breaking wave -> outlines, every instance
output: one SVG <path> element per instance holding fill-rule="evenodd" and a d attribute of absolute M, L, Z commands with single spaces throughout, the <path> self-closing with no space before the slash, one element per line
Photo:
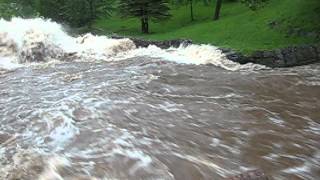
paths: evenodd
<path fill-rule="evenodd" d="M 108 61 L 122 60 L 131 57 L 146 56 L 151 57 L 155 57 L 179 63 L 194 64 L 211 64 L 232 71 L 244 69 L 260 69 L 265 67 L 253 64 L 243 65 L 228 60 L 224 54 L 216 47 L 209 45 L 196 45 L 182 46 L 178 48 L 161 49 L 155 46 L 150 46 L 147 48 L 137 48 L 133 41 L 129 39 L 113 39 L 106 36 L 96 36 L 91 34 L 87 34 L 77 37 L 72 37 L 66 33 L 60 24 L 47 20 L 41 18 L 29 19 L 14 18 L 9 21 L 1 19 L 0 22 L 0 69 L 7 69 L 11 70 L 22 66 L 18 64 L 26 64 L 44 62 L 49 62 L 54 60 L 63 61 L 79 60 L 86 61 L 95 61 L 99 60 Z"/>
<path fill-rule="evenodd" d="M 96 36 L 88 34 L 76 38 L 68 35 L 63 29 L 61 25 L 51 21 L 39 18 L 35 19 L 28 19 L 14 18 L 10 21 L 0 20 L 0 56 L 7 56 L 16 57 L 17 63 L 43 62 L 47 62 L 53 59 L 64 61 L 77 58 L 82 59 L 106 59 L 117 54 L 117 53 L 135 48 L 134 44 L 131 40 L 127 39 L 116 40 L 108 38 L 104 36 Z"/>
<path fill-rule="evenodd" d="M 231 71 L 244 70 L 255 70 L 266 69 L 266 66 L 250 63 L 243 65 L 229 60 L 224 53 L 221 52 L 221 50 L 214 46 L 210 45 L 198 45 L 192 44 L 194 45 L 183 46 L 183 45 L 178 48 L 170 48 L 166 50 L 153 45 L 146 48 L 140 48 L 130 52 L 126 55 L 129 57 L 146 56 L 155 58 L 159 58 L 170 61 L 178 63 L 199 65 L 204 64 L 209 64 L 226 69 Z"/>

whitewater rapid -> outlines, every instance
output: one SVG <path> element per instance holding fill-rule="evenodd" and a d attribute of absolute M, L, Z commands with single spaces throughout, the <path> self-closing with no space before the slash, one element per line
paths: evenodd
<path fill-rule="evenodd" d="M 225 55 L 217 47 L 209 45 L 194 45 L 182 46 L 178 48 L 170 48 L 166 50 L 160 48 L 152 45 L 146 48 L 137 48 L 133 41 L 129 39 L 113 39 L 106 36 L 98 36 L 90 34 L 80 35 L 76 37 L 71 36 L 66 33 L 63 26 L 50 20 L 40 18 L 30 19 L 13 18 L 9 21 L 1 19 L 0 22 L 0 69 L 13 70 L 20 67 L 32 64 L 45 63 L 56 61 L 60 62 L 67 61 L 115 61 L 128 59 L 133 57 L 146 56 L 186 64 L 211 64 L 225 69 L 234 71 L 243 69 L 248 70 L 266 68 L 263 66 L 252 64 L 242 65 L 228 60 Z"/>
<path fill-rule="evenodd" d="M 316 64 L 300 67 L 254 71 L 265 67 L 253 64 L 241 65 L 228 60 L 218 48 L 210 45 L 190 45 L 177 48 L 161 49 L 155 46 L 140 49 L 129 39 L 112 39 L 105 36 L 86 34 L 74 37 L 67 34 L 61 25 L 49 20 L 15 18 L 10 21 L 0 20 L 0 180 L 23 179 L 36 179 L 43 180 L 64 179 L 68 180 L 77 179 L 95 180 L 102 179 L 154 179 L 201 180 L 224 179 L 251 170 L 260 169 L 275 179 L 315 179 L 319 178 L 320 158 L 319 146 L 320 132 L 320 65 Z"/>

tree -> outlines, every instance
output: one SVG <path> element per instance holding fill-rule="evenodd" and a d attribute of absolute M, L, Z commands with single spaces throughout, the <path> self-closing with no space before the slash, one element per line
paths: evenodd
<path fill-rule="evenodd" d="M 49 18 L 55 21 L 60 22 L 65 21 L 66 19 L 66 17 L 64 17 L 64 11 L 63 7 L 65 7 L 66 1 L 64 0 L 39 0 L 38 10 L 41 16 L 46 17 L 44 18 Z"/>
<path fill-rule="evenodd" d="M 120 0 L 119 5 L 120 12 L 123 17 L 132 17 L 139 18 L 141 22 L 141 27 L 142 33 L 146 33 L 145 34 L 149 33 L 149 20 L 153 20 L 157 21 L 166 19 L 170 17 L 169 11 L 168 0 Z"/>
<path fill-rule="evenodd" d="M 33 8 L 34 2 L 33 0 L 0 0 L 0 17 L 7 19 L 11 19 L 10 18 L 15 16 L 27 18 L 37 16 L 36 10 L 35 12 Z"/>
<path fill-rule="evenodd" d="M 218 20 L 220 16 L 220 13 L 222 5 L 222 0 L 216 0 L 216 5 L 214 17 L 214 20 Z"/>
<path fill-rule="evenodd" d="M 188 8 L 188 14 L 190 11 L 190 17 L 191 21 L 194 21 L 195 19 L 194 13 L 195 8 L 194 8 L 196 3 L 202 2 L 204 6 L 209 6 L 211 4 L 211 0 L 170 0 L 171 4 L 174 5 L 179 5 L 177 6 L 186 5 Z"/>
<path fill-rule="evenodd" d="M 87 19 L 89 20 L 87 21 L 91 27 L 91 23 L 96 19 L 101 16 L 111 16 L 111 12 L 114 10 L 113 5 L 115 1 L 116 0 L 85 0 L 88 7 L 88 11 L 89 13 Z"/>
<path fill-rule="evenodd" d="M 104 16 L 109 16 L 112 10 L 113 10 L 113 6 L 114 0 L 40 0 L 40 14 L 45 17 L 50 18 L 54 20 L 59 22 L 63 21 L 75 27 L 80 27 L 88 25 L 90 28 L 94 21 L 99 17 Z"/>
<path fill-rule="evenodd" d="M 194 21 L 194 17 L 193 8 L 193 0 L 189 0 L 190 6 L 190 11 L 191 21 Z"/>
<path fill-rule="evenodd" d="M 190 10 L 190 17 L 191 21 L 194 21 L 195 20 L 194 11 L 195 7 L 194 9 L 194 4 L 200 1 L 202 1 L 204 4 L 204 6 L 208 6 L 210 2 L 208 1 L 210 0 L 171 0 L 171 3 L 175 5 L 185 5 L 189 6 Z"/>

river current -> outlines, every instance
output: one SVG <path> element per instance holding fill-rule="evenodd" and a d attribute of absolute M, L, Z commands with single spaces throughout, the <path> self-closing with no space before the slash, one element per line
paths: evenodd
<path fill-rule="evenodd" d="M 27 20 L 17 18 L 10 21 L 0 20 L 0 179 L 32 179 L 49 180 L 64 179 L 68 180 L 79 179 L 175 179 L 179 180 L 198 179 L 223 179 L 249 170 L 260 169 L 274 179 L 320 179 L 320 64 L 283 69 L 272 69 L 252 64 L 242 65 L 228 61 L 217 48 L 207 45 L 194 45 L 166 50 L 151 46 L 147 48 L 136 48 L 130 40 L 114 40 L 99 36 L 87 35 L 75 38 L 64 33 L 61 26 L 53 22 L 40 19 Z"/>

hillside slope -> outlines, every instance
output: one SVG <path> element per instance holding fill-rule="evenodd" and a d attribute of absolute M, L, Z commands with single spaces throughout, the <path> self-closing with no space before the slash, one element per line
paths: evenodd
<path fill-rule="evenodd" d="M 171 8 L 172 18 L 168 21 L 157 23 L 151 22 L 151 34 L 147 35 L 141 34 L 139 20 L 135 19 L 122 19 L 116 15 L 111 18 L 103 18 L 96 21 L 94 27 L 101 30 L 105 33 L 115 33 L 121 35 L 137 36 L 149 39 L 161 40 L 182 38 L 191 39 L 197 43 L 208 43 L 223 47 L 229 47 L 244 52 L 249 53 L 255 50 L 270 49 L 287 46 L 295 44 L 305 44 L 319 42 L 320 26 L 320 0 L 271 0 L 264 8 L 257 11 L 251 11 L 241 3 L 224 3 L 220 21 L 212 21 L 214 5 L 204 7 L 202 3 L 195 4 L 195 14 L 196 20 L 191 23 L 188 7 Z"/>

